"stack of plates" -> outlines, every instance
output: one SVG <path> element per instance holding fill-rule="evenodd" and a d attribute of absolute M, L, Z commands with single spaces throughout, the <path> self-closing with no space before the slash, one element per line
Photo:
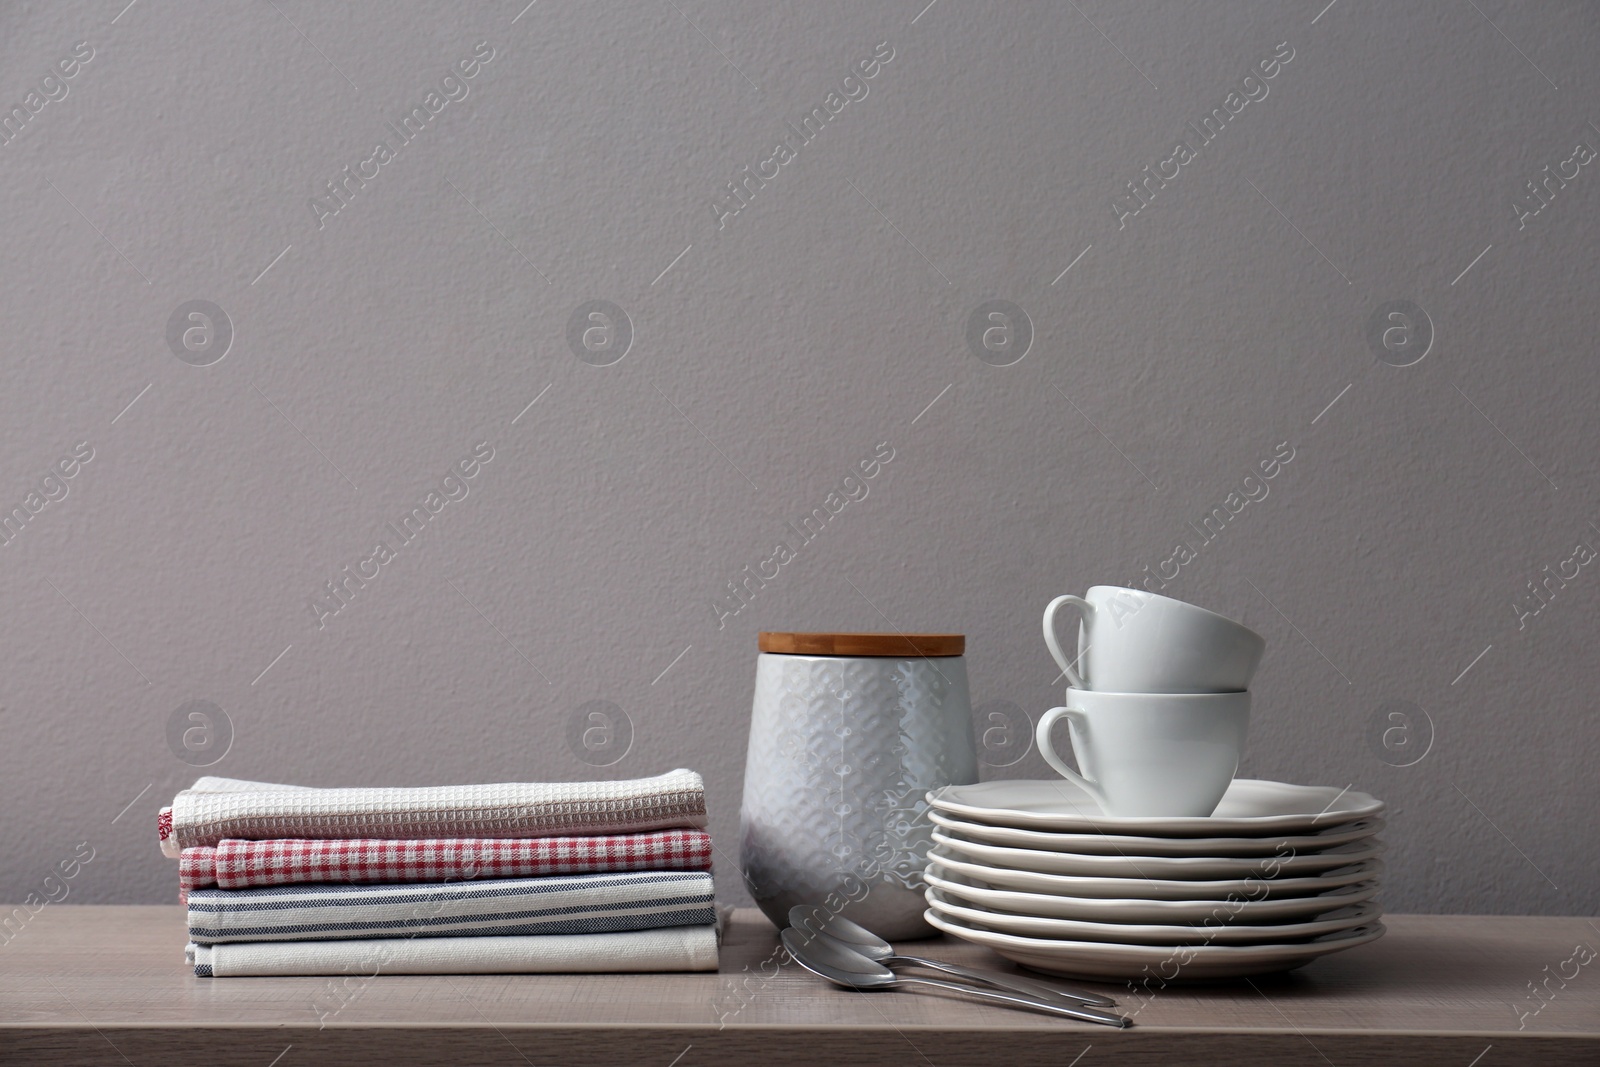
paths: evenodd
<path fill-rule="evenodd" d="M 947 933 L 986 946 L 1022 966 L 1076 978 L 1174 980 L 1245 976 L 1287 970 L 1379 938 L 1384 931 L 1378 902 L 1383 802 L 1357 791 L 1238 778 L 1209 818 L 1106 817 L 1088 794 L 1066 780 L 993 782 L 945 787 L 928 794 L 935 831 L 927 874 L 928 922 Z"/>

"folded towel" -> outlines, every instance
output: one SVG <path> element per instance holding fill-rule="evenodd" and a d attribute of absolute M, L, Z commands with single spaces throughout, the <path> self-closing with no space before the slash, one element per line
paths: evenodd
<path fill-rule="evenodd" d="M 403 938 L 326 941 L 251 942 L 187 946 L 186 955 L 197 977 L 337 975 L 356 979 L 380 975 L 428 974 L 595 973 L 714 971 L 718 965 L 717 925 L 705 924 L 629 932 L 564 935 Z"/>
<path fill-rule="evenodd" d="M 699 773 L 677 770 L 659 776 L 635 780 L 559 783 L 511 783 L 438 787 L 316 789 L 208 778 L 177 794 L 170 809 L 163 809 L 158 822 L 163 852 L 177 859 L 185 847 L 214 846 L 225 839 L 330 839 L 529 838 L 568 835 L 634 833 L 673 828 L 704 828 L 706 821 L 704 786 Z"/>
<path fill-rule="evenodd" d="M 201 945 L 226 942 L 422 937 L 494 936 L 601 933 L 714 923 L 713 880 L 708 872 L 652 871 L 417 885 L 296 885 L 244 890 L 196 889 L 188 895 L 189 940 Z"/>
<path fill-rule="evenodd" d="M 344 840 L 225 840 L 216 845 L 183 849 L 179 869 L 181 893 L 212 886 L 229 889 L 302 883 L 432 883 L 630 870 L 706 870 L 712 866 L 710 835 L 700 830 L 668 830 L 637 834 L 518 839 Z"/>

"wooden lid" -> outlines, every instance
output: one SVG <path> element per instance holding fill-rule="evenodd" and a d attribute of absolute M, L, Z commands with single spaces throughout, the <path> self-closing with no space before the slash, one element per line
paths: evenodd
<path fill-rule="evenodd" d="M 759 632 L 759 650 L 765 653 L 831 656 L 911 658 L 960 656 L 964 654 L 965 636 L 959 634 L 801 633 Z"/>

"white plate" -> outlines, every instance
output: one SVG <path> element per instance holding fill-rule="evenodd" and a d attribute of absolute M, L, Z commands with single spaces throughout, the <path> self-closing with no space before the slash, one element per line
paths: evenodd
<path fill-rule="evenodd" d="M 931 838 L 956 858 L 1011 869 L 1054 874 L 1163 879 L 1197 879 L 1242 878 L 1250 876 L 1279 878 L 1327 871 L 1372 859 L 1387 850 L 1383 843 L 1372 839 L 1348 843 L 1322 852 L 1300 855 L 1292 851 L 1270 856 L 1236 857 L 1172 857 L 1129 855 L 1114 856 L 1077 854 L 1013 848 L 963 840 L 935 829 Z"/>
<path fill-rule="evenodd" d="M 1309 832 L 1380 814 L 1386 805 L 1365 793 L 1332 787 L 1295 785 L 1255 779 L 1235 779 L 1210 817 L 1119 817 L 1103 815 L 1096 801 L 1076 785 L 1060 778 L 1051 780 L 1006 780 L 964 785 L 950 785 L 928 792 L 927 799 L 934 808 L 957 816 L 992 825 L 1062 832 L 1104 832 L 1159 836 L 1265 835 Z"/>
<path fill-rule="evenodd" d="M 1231 897 L 1247 900 L 1278 897 L 1314 895 L 1339 886 L 1377 878 L 1384 868 L 1380 860 L 1371 860 L 1314 876 L 1282 878 L 1256 877 L 1214 880 L 1195 880 L 1078 876 L 1049 874 L 998 867 L 953 857 L 943 845 L 936 845 L 928 852 L 928 858 L 949 870 L 995 887 L 1076 896 L 1176 900 L 1210 899 L 1223 901 Z"/>
<path fill-rule="evenodd" d="M 1089 833 L 1057 833 L 991 825 L 959 819 L 933 808 L 927 814 L 936 825 L 960 834 L 963 838 L 1003 846 L 1079 854 L 1231 857 L 1272 855 L 1289 849 L 1302 854 L 1329 848 L 1375 835 L 1385 824 L 1381 818 L 1362 819 L 1314 834 L 1255 837 L 1168 837 Z"/>
<path fill-rule="evenodd" d="M 985 946 L 1023 966 L 1052 975 L 1091 980 L 1118 979 L 1147 979 L 1156 984 L 1185 980 L 1236 977 L 1279 972 L 1302 966 L 1320 957 L 1374 941 L 1385 932 L 1379 921 L 1305 942 L 1277 945 L 1209 945 L 1188 947 L 1113 944 L 1029 938 L 971 927 L 930 909 L 924 914 L 928 922 L 943 932 Z"/>
<path fill-rule="evenodd" d="M 1276 944 L 1310 939 L 1367 924 L 1382 916 L 1381 905 L 1371 902 L 1341 908 L 1302 922 L 1286 924 L 1263 924 L 1161 925 L 1111 923 L 1020 915 L 972 907 L 929 886 L 925 894 L 930 907 L 941 914 L 965 924 L 1028 937 L 1130 944 L 1184 945 L 1189 944 Z"/>
<path fill-rule="evenodd" d="M 1220 918 L 1234 924 L 1278 923 L 1307 920 L 1320 914 L 1373 899 L 1380 891 L 1380 885 L 1374 880 L 1341 887 L 1319 895 L 1260 900 L 1156 900 L 1132 898 L 1091 898 L 996 889 L 975 882 L 932 864 L 924 873 L 927 881 L 949 897 L 968 901 L 994 911 L 1040 917 L 1052 917 L 1106 923 L 1155 924 L 1197 924 Z"/>

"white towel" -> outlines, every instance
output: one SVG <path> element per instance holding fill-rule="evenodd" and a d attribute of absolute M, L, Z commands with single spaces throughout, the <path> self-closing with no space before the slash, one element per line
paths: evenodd
<path fill-rule="evenodd" d="M 699 773 L 681 769 L 651 778 L 617 781 L 554 783 L 515 783 L 409 788 L 308 788 L 203 777 L 194 788 L 180 792 L 160 818 L 162 851 L 176 859 L 183 848 L 215 845 L 224 839 L 319 839 L 524 838 L 563 835 L 633 833 L 672 828 L 704 828 L 706 821 L 704 786 Z"/>
<path fill-rule="evenodd" d="M 485 937 L 415 938 L 327 941 L 250 942 L 186 947 L 186 957 L 198 977 L 335 975 L 356 978 L 406 974 L 627 973 L 714 971 L 718 965 L 718 925 L 709 924 L 621 933 Z"/>

